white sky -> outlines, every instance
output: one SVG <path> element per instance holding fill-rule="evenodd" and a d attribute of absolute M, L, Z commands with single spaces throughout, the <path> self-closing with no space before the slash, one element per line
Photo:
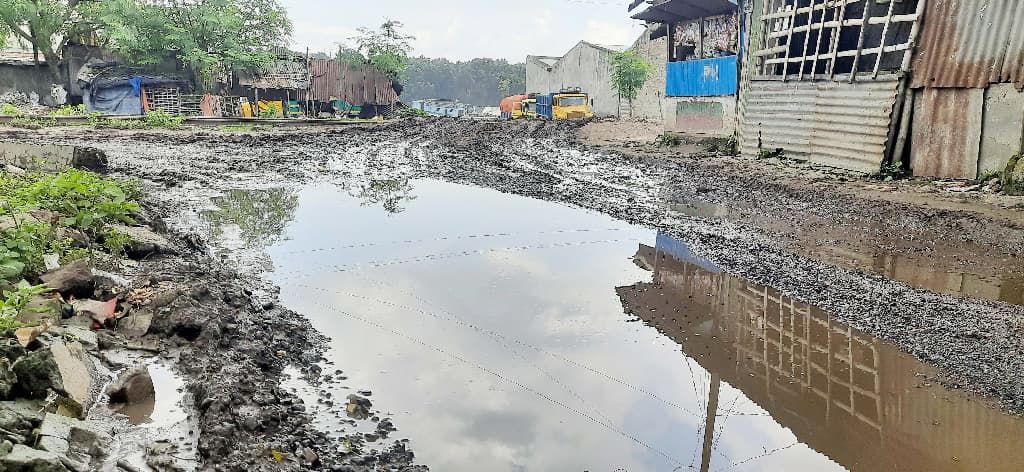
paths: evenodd
<path fill-rule="evenodd" d="M 281 0 L 294 24 L 293 48 L 297 50 L 334 51 L 334 45 L 353 36 L 357 27 L 377 27 L 387 17 L 404 22 L 408 32 L 416 36 L 413 54 L 464 60 L 480 57 L 503 58 L 513 62 L 523 62 L 528 54 L 561 56 L 580 40 L 603 44 L 632 44 L 643 30 L 642 24 L 629 18 L 627 11 L 628 0 L 376 0 Z"/>

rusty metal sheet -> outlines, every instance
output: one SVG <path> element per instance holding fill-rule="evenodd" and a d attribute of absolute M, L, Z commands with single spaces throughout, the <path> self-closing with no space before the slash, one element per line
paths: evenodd
<path fill-rule="evenodd" d="M 330 101 L 332 97 L 336 97 L 339 95 L 338 88 L 338 83 L 340 70 L 336 61 L 323 59 L 315 59 L 310 61 L 309 70 L 310 68 L 311 83 L 310 94 L 312 99 L 325 102 Z"/>
<path fill-rule="evenodd" d="M 1024 0 L 928 0 L 920 38 L 914 60 L 913 88 L 930 87 L 945 87 L 984 88 L 990 84 L 1012 82 L 1020 89 L 1024 87 L 1024 37 L 1019 30 L 1024 23 Z"/>
<path fill-rule="evenodd" d="M 978 159 L 981 143 L 984 90 L 964 88 L 927 88 L 916 92 L 911 150 L 911 164 L 916 176 L 964 179 L 976 179 L 978 172 Z"/>
<path fill-rule="evenodd" d="M 743 155 L 754 157 L 762 149 L 770 150 L 782 148 L 787 156 L 805 159 L 822 165 L 867 173 L 878 172 L 884 158 L 899 80 L 879 80 L 850 83 L 830 81 L 806 82 L 751 81 L 745 99 L 741 129 Z"/>

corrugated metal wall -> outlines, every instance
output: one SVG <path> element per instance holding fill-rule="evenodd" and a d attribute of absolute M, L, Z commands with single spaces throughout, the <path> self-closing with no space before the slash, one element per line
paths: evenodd
<path fill-rule="evenodd" d="M 851 83 L 827 81 L 807 82 L 751 81 L 746 95 L 742 131 L 742 150 L 744 155 L 757 156 L 760 147 L 769 150 L 783 148 L 787 156 L 803 158 L 819 164 L 862 172 L 878 172 L 884 156 L 899 84 L 899 80 L 878 80 Z"/>
<path fill-rule="evenodd" d="M 310 91 L 312 99 L 325 102 L 336 98 L 357 105 L 371 104 L 376 105 L 393 105 L 399 101 L 399 96 L 394 90 L 392 81 L 382 73 L 369 66 L 355 68 L 347 64 L 341 64 L 334 60 L 320 60 L 310 61 L 311 86 Z"/>
<path fill-rule="evenodd" d="M 1024 0 L 929 0 L 923 22 L 923 28 L 914 62 L 914 72 L 912 87 L 949 87 L 982 88 L 994 83 L 1013 82 L 1019 89 L 1024 88 L 1024 35 L 1019 30 L 1024 27 Z"/>
<path fill-rule="evenodd" d="M 982 122 L 985 90 L 978 88 L 927 88 L 917 92 L 914 113 L 915 118 L 912 135 L 911 161 L 915 176 L 966 179 L 977 178 L 982 131 Z"/>
<path fill-rule="evenodd" d="M 675 97 L 697 97 L 731 95 L 737 93 L 737 56 L 668 63 L 666 71 L 666 96 Z"/>

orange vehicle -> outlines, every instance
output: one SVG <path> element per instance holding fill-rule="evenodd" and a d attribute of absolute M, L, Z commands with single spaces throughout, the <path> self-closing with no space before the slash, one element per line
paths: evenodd
<path fill-rule="evenodd" d="M 517 119 L 523 117 L 523 102 L 529 99 L 529 95 L 514 95 L 503 99 L 500 104 L 501 118 L 505 120 Z"/>

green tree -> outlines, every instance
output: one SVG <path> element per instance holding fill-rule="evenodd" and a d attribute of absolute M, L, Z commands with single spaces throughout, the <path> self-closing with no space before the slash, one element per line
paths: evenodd
<path fill-rule="evenodd" d="M 13 35 L 19 40 L 27 42 L 37 54 L 42 54 L 54 82 L 60 83 L 60 65 L 64 48 L 70 41 L 91 31 L 92 25 L 87 16 L 90 9 L 85 7 L 92 2 L 81 2 L 77 0 L 1 0 L 0 5 L 0 39 L 0 47 L 8 35 Z"/>
<path fill-rule="evenodd" d="M 525 64 L 510 64 L 504 60 L 479 58 L 468 61 L 452 62 L 443 58 L 412 57 L 409 61 L 403 97 L 405 101 L 433 98 L 448 98 L 479 106 L 496 106 L 504 96 L 526 93 L 525 79 L 526 75 Z"/>
<path fill-rule="evenodd" d="M 163 61 L 169 53 L 188 66 L 198 79 L 206 83 L 233 70 L 256 71 L 274 61 L 274 48 L 286 46 L 293 28 L 284 7 L 276 0 L 104 0 L 97 5 L 97 18 L 102 27 L 102 34 L 111 48 L 139 64 L 154 64 Z"/>
<path fill-rule="evenodd" d="M 620 53 L 613 53 L 611 60 L 613 71 L 611 79 L 613 89 L 617 91 L 621 98 L 625 98 L 630 106 L 630 116 L 632 116 L 632 108 L 633 102 L 637 97 L 639 92 L 650 76 L 653 70 L 652 65 L 645 60 L 636 50 L 628 50 Z"/>
<path fill-rule="evenodd" d="M 365 28 L 358 28 L 358 36 L 351 38 L 356 44 L 356 51 L 381 72 L 393 80 L 400 80 L 404 77 L 409 61 L 408 55 L 412 48 L 411 41 L 416 40 L 414 36 L 408 35 L 403 32 L 404 25 L 399 21 L 388 19 L 376 30 Z"/>

